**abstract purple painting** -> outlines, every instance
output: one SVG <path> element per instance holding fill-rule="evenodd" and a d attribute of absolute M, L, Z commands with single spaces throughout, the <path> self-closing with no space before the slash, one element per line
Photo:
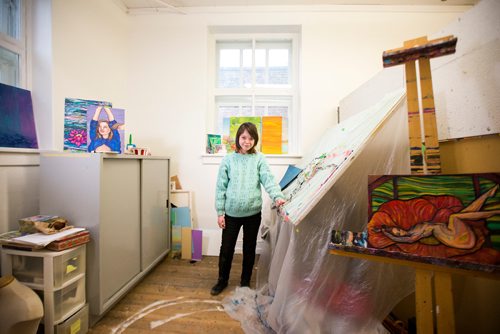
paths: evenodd
<path fill-rule="evenodd" d="M 31 95 L 30 91 L 3 84 L 0 84 L 0 147 L 15 148 L 22 148 L 37 149 L 38 147 Z"/>

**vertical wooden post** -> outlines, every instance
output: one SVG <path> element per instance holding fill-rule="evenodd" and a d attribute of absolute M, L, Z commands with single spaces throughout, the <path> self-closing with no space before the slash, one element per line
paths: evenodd
<path fill-rule="evenodd" d="M 415 285 L 416 291 L 415 290 L 416 300 L 416 307 L 417 333 L 430 334 L 434 333 L 434 321 L 432 285 L 433 272 L 421 269 L 416 269 Z"/>
<path fill-rule="evenodd" d="M 416 67 L 415 61 L 410 61 L 405 63 L 406 88 L 407 92 L 408 116 L 410 150 L 410 166 L 412 174 L 422 174 L 425 172 L 424 165 L 424 158 L 422 147 L 423 142 L 422 139 L 419 102 L 418 87 Z M 419 44 L 425 43 L 427 40 L 426 36 L 412 40 L 406 41 L 404 43 L 404 47 L 412 47 Z"/>
<path fill-rule="evenodd" d="M 418 96 L 418 91 L 416 77 L 416 67 L 414 62 L 405 63 L 406 83 L 407 94 L 408 114 L 409 140 L 410 148 L 410 166 L 412 174 L 421 174 L 424 172 L 423 165 L 423 160 L 421 136 L 421 129 Z"/>
<path fill-rule="evenodd" d="M 425 136 L 424 140 L 425 146 L 425 158 L 427 170 L 427 174 L 437 174 L 441 173 L 440 156 L 436 117 L 433 91 L 432 78 L 429 58 L 419 58 L 419 65 L 420 81 L 422 104 L 423 114 L 424 132 Z"/>
<path fill-rule="evenodd" d="M 437 325 L 437 332 L 440 334 L 451 334 L 455 333 L 454 309 L 453 300 L 452 282 L 450 273 L 442 272 L 435 272 L 434 280 L 435 302 Z"/>

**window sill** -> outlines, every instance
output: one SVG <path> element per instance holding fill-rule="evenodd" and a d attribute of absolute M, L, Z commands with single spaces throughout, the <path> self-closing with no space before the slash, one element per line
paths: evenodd
<path fill-rule="evenodd" d="M 3 146 L 0 150 L 0 166 L 3 167 L 8 166 L 12 167 L 17 166 L 38 166 L 40 163 L 40 156 L 41 150 L 37 149 L 10 148 L 4 148 Z"/>
<path fill-rule="evenodd" d="M 269 165 L 293 165 L 297 163 L 302 159 L 302 155 L 289 154 L 282 155 L 266 154 L 266 159 Z M 221 161 L 225 154 L 202 154 L 201 156 L 203 164 L 211 165 L 212 164 L 220 164 Z"/>

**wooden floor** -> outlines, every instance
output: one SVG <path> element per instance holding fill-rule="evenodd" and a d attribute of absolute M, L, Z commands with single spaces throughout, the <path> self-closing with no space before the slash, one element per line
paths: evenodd
<path fill-rule="evenodd" d="M 88 332 L 92 334 L 109 333 L 232 333 L 243 333 L 239 322 L 233 319 L 223 310 L 221 302 L 223 298 L 230 294 L 239 284 L 239 278 L 241 271 L 241 255 L 235 255 L 229 285 L 219 296 L 210 296 L 210 289 L 216 282 L 218 270 L 218 257 L 203 257 L 202 261 L 193 263 L 187 260 L 166 258 L 133 289 L 122 299 L 98 322 Z M 255 271 L 251 283 L 251 287 L 255 287 Z"/>

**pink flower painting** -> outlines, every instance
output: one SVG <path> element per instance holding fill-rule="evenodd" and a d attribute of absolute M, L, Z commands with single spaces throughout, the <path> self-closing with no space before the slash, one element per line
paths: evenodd
<path fill-rule="evenodd" d="M 85 130 L 72 129 L 69 134 L 68 141 L 79 147 L 84 144 L 86 145 L 87 143 L 87 134 Z"/>

